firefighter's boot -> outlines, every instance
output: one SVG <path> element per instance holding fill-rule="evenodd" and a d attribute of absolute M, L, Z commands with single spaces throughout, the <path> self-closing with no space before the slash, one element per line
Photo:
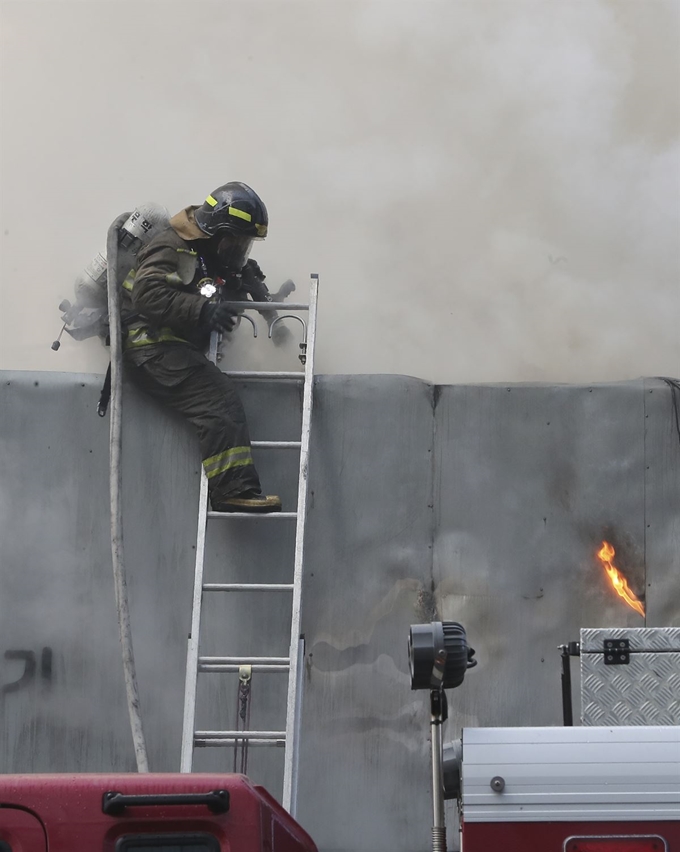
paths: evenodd
<path fill-rule="evenodd" d="M 273 495 L 265 495 L 259 492 L 250 491 L 227 497 L 211 498 L 211 504 L 214 511 L 227 513 L 232 512 L 261 513 L 269 513 L 281 511 L 282 505 L 280 497 Z"/>

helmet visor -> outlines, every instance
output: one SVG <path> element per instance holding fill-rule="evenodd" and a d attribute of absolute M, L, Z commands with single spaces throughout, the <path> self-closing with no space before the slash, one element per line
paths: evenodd
<path fill-rule="evenodd" d="M 244 267 L 252 249 L 253 237 L 230 232 L 218 236 L 217 249 L 217 254 L 219 263 L 223 271 L 230 273 L 238 273 Z"/>

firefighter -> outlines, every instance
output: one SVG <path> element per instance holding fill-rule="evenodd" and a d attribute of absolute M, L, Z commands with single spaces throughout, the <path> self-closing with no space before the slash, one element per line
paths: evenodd
<path fill-rule="evenodd" d="M 231 332 L 237 313 L 222 302 L 247 300 L 270 301 L 263 273 L 249 255 L 253 241 L 266 238 L 268 226 L 267 209 L 257 194 L 244 183 L 230 182 L 213 191 L 201 206 L 189 206 L 170 219 L 170 224 L 139 252 L 136 266 L 123 283 L 122 323 L 124 331 L 123 356 L 127 374 L 137 386 L 156 399 L 185 416 L 197 430 L 213 511 L 272 512 L 281 511 L 280 497 L 262 495 L 260 481 L 253 462 L 249 434 L 243 407 L 232 380 L 205 356 L 212 331 Z M 274 311 L 263 312 L 270 323 L 277 316 Z"/>

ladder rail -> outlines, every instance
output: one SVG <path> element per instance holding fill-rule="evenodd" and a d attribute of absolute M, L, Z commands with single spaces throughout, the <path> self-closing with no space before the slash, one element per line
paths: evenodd
<path fill-rule="evenodd" d="M 201 476 L 199 492 L 199 508 L 198 512 L 196 554 L 192 603 L 191 631 L 188 638 L 182 737 L 180 761 L 180 773 L 188 773 L 192 771 L 197 686 L 203 585 L 208 508 L 208 480 L 204 469 L 201 464 Z M 218 344 L 218 332 L 211 332 L 208 357 L 212 363 L 216 363 Z"/>
<path fill-rule="evenodd" d="M 292 611 L 289 658 L 290 662 L 286 712 L 286 744 L 284 756 L 284 772 L 282 805 L 294 818 L 296 807 L 297 779 L 299 756 L 299 729 L 298 718 L 301 708 L 301 678 L 304 666 L 304 648 L 300 651 L 302 639 L 300 632 L 301 618 L 302 584 L 304 565 L 304 550 L 308 496 L 309 457 L 313 400 L 318 284 L 318 275 L 312 275 L 309 298 L 309 322 L 307 342 L 307 353 L 303 391 L 302 423 L 295 546 Z"/>
<path fill-rule="evenodd" d="M 297 673 L 296 711 L 290 726 L 294 737 L 292 746 L 296 750 L 292 753 L 293 771 L 290 788 L 289 814 L 295 815 L 297 811 L 298 774 L 300 741 L 304 678 L 305 641 L 304 636 L 300 636 L 298 643 L 297 656 Z M 287 728 L 289 721 L 287 717 Z"/>
<path fill-rule="evenodd" d="M 192 609 L 191 630 L 188 638 L 182 738 L 180 765 L 180 773 L 191 773 L 193 758 L 193 737 L 195 718 L 201 614 L 203 590 L 203 581 L 208 499 L 208 481 L 204 470 L 202 470 L 199 497 L 199 509 Z"/>

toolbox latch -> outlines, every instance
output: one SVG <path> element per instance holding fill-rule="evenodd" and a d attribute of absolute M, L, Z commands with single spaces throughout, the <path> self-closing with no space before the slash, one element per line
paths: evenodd
<path fill-rule="evenodd" d="M 617 639 L 604 639 L 604 664 L 609 666 L 616 665 L 628 665 L 630 662 L 630 644 L 628 639 L 615 638 Z"/>

